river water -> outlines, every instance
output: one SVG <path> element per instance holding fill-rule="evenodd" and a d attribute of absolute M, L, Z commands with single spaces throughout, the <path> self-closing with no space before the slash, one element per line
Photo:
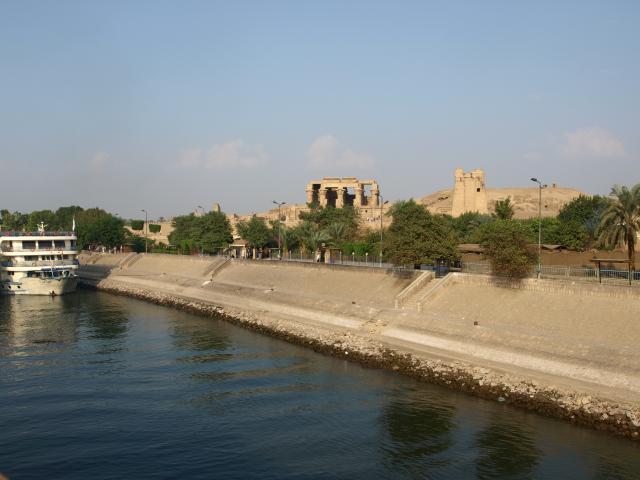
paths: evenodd
<path fill-rule="evenodd" d="M 61 298 L 0 297 L 0 471 L 11 479 L 105 479 L 390 478 L 458 479 L 463 478 L 540 478 L 585 479 L 640 478 L 640 444 L 494 403 L 474 398 L 383 371 L 369 369 L 242 329 L 227 323 L 104 293 L 82 291 Z"/>

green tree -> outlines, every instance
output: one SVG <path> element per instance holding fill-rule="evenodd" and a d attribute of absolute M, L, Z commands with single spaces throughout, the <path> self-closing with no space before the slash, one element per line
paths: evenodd
<path fill-rule="evenodd" d="M 10 230 L 15 231 L 23 231 L 26 227 L 29 220 L 29 215 L 21 213 L 17 211 L 13 213 L 6 209 L 2 209 L 4 210 L 0 210 L 0 214 L 2 217 L 2 229 L 8 231 Z"/>
<path fill-rule="evenodd" d="M 513 218 L 514 212 L 513 205 L 509 196 L 507 198 L 502 200 L 498 200 L 495 205 L 495 215 L 497 219 L 504 220 L 509 220 Z"/>
<path fill-rule="evenodd" d="M 137 231 L 142 231 L 144 228 L 144 220 L 131 220 L 130 225 L 132 230 Z"/>
<path fill-rule="evenodd" d="M 335 208 L 330 206 L 324 207 L 320 207 L 312 203 L 309 211 L 300 213 L 300 219 L 315 224 L 321 230 L 326 230 L 331 224 L 343 224 L 343 230 L 342 234 L 344 238 L 354 238 L 357 234 L 359 222 L 358 212 L 351 206 L 347 206 L 340 208 Z"/>
<path fill-rule="evenodd" d="M 564 225 L 564 229 L 572 231 L 580 235 L 583 239 L 581 251 L 593 246 L 597 239 L 597 232 L 602 213 L 607 206 L 609 201 L 604 197 L 598 195 L 590 196 L 581 195 L 564 206 L 563 206 L 558 215 L 558 220 Z"/>
<path fill-rule="evenodd" d="M 325 230 L 321 229 L 317 224 L 307 221 L 299 225 L 297 231 L 297 235 L 300 242 L 307 251 L 313 253 L 319 250 L 323 243 L 327 243 L 330 239 L 330 237 Z"/>
<path fill-rule="evenodd" d="M 108 247 L 114 247 L 125 243 L 125 236 L 124 221 L 99 208 L 92 208 L 80 211 L 75 215 L 76 221 L 76 228 L 79 248 L 84 249 L 91 245 L 96 245 Z"/>
<path fill-rule="evenodd" d="M 34 211 L 29 214 L 29 218 L 26 227 L 27 231 L 37 231 L 40 223 L 44 223 L 46 231 L 58 230 L 58 220 L 54 212 L 50 210 L 40 210 L 38 211 Z"/>
<path fill-rule="evenodd" d="M 282 221 L 278 225 L 278 221 L 270 221 L 272 230 L 272 237 L 276 242 L 279 234 L 280 236 L 282 252 L 286 252 L 293 249 L 297 248 L 299 244 L 299 240 L 295 233 L 295 228 L 290 228 L 286 226 Z"/>
<path fill-rule="evenodd" d="M 55 213 L 56 219 L 56 228 L 60 230 L 66 231 L 70 231 L 72 229 L 73 221 L 79 213 L 83 211 L 83 208 L 79 206 L 68 206 L 58 208 Z"/>
<path fill-rule="evenodd" d="M 612 199 L 602 213 L 599 229 L 599 238 L 605 246 L 614 248 L 619 246 L 626 245 L 628 258 L 631 262 L 631 266 L 635 271 L 635 246 L 640 228 L 640 183 L 629 189 L 625 186 L 613 185 L 611 193 Z"/>
<path fill-rule="evenodd" d="M 247 241 L 250 247 L 260 249 L 268 245 L 273 240 L 272 231 L 267 225 L 264 219 L 260 217 L 254 216 L 248 221 L 239 221 L 236 225 L 237 232 L 243 239 Z"/>
<path fill-rule="evenodd" d="M 330 224 L 326 227 L 325 232 L 329 238 L 329 240 L 333 246 L 339 245 L 345 238 L 347 228 L 344 223 L 340 222 L 336 222 Z"/>
<path fill-rule="evenodd" d="M 82 223 L 77 226 L 78 243 L 82 249 L 90 245 L 97 245 L 104 246 L 109 248 L 119 246 L 125 243 L 125 236 L 124 221 L 105 212 L 105 215 L 101 216 L 94 220 L 88 223 Z"/>
<path fill-rule="evenodd" d="M 510 220 L 497 220 L 487 225 L 484 232 L 484 239 L 482 243 L 485 256 L 489 259 L 493 275 L 517 279 L 529 276 L 536 262 L 537 254 L 531 244 L 530 232 L 523 223 Z"/>
<path fill-rule="evenodd" d="M 546 244 L 561 245 L 571 250 L 579 251 L 583 251 L 587 242 L 587 234 L 576 221 L 562 222 L 556 217 L 546 217 L 542 219 L 542 225 L 541 229 L 542 235 L 542 243 Z M 521 220 L 514 220 L 526 229 L 528 239 L 533 243 L 538 243 L 538 236 L 539 220 L 536 218 Z"/>
<path fill-rule="evenodd" d="M 457 248 L 458 238 L 450 222 L 442 216 L 429 213 L 423 206 L 416 203 L 412 200 L 398 202 L 391 208 L 390 213 L 393 217 L 384 245 L 385 257 L 398 264 L 411 264 L 432 263 L 440 259 L 454 260 L 459 256 Z"/>
<path fill-rule="evenodd" d="M 160 232 L 161 228 L 161 225 L 157 224 L 149 224 L 148 227 L 150 232 L 152 233 L 156 233 Z"/>
<path fill-rule="evenodd" d="M 219 249 L 228 247 L 229 244 L 233 242 L 232 230 L 228 219 L 224 213 L 215 211 L 211 211 L 200 217 L 197 217 L 196 226 L 196 244 L 206 253 L 216 253 Z"/>
<path fill-rule="evenodd" d="M 230 224 L 225 214 L 221 212 L 209 212 L 202 216 L 189 215 L 174 217 L 173 224 L 174 229 L 169 236 L 171 244 L 178 246 L 184 254 L 188 254 L 198 251 L 202 251 L 206 253 L 215 253 L 221 248 L 227 247 L 233 240 Z"/>
<path fill-rule="evenodd" d="M 481 227 L 488 222 L 492 221 L 492 217 L 490 215 L 482 214 L 475 212 L 467 212 L 455 218 L 445 217 L 450 219 L 453 227 L 456 232 L 461 243 L 480 243 L 478 237 L 478 233 Z"/>

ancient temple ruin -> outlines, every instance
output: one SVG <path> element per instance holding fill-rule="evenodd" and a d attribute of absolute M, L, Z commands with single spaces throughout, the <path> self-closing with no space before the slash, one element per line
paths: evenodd
<path fill-rule="evenodd" d="M 378 184 L 375 180 L 359 180 L 353 177 L 326 177 L 319 180 L 314 180 L 308 183 L 306 191 L 307 197 L 307 203 L 316 203 L 322 206 L 331 206 L 336 208 L 340 208 L 344 206 L 353 206 L 357 208 L 366 207 L 380 207 L 380 192 Z"/>
<path fill-rule="evenodd" d="M 464 172 L 461 168 L 457 168 L 455 172 L 455 179 L 451 215 L 457 217 L 467 212 L 478 212 L 482 214 L 488 214 L 488 208 L 487 195 L 485 185 L 485 176 L 484 171 L 480 169 L 476 169 L 471 172 Z"/>

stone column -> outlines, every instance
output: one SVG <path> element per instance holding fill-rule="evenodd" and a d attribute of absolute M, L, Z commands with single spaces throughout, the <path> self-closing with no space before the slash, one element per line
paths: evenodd
<path fill-rule="evenodd" d="M 337 189 L 336 208 L 342 208 L 344 205 L 345 196 L 346 192 L 346 188 L 342 187 L 338 187 Z"/>
<path fill-rule="evenodd" d="M 325 207 L 327 204 L 327 195 L 328 189 L 324 187 L 321 187 L 319 191 L 319 205 Z"/>
<path fill-rule="evenodd" d="M 358 185 L 355 189 L 354 207 L 362 207 L 363 203 L 363 198 L 364 190 L 361 185 Z"/>
<path fill-rule="evenodd" d="M 311 186 L 309 189 L 309 187 L 306 189 L 307 203 L 313 203 L 313 189 Z"/>
<path fill-rule="evenodd" d="M 379 207 L 380 205 L 380 193 L 378 189 L 375 189 L 371 191 L 372 197 L 372 206 L 375 207 Z"/>

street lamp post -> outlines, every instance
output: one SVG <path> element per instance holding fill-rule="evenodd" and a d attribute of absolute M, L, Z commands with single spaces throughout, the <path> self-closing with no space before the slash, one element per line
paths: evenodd
<path fill-rule="evenodd" d="M 537 278 L 540 278 L 541 274 L 541 223 L 542 203 L 541 198 L 542 190 L 548 186 L 546 184 L 542 184 L 537 178 L 534 177 L 530 180 L 538 184 L 539 188 L 539 211 L 538 246 L 538 261 L 537 274 Z"/>
<path fill-rule="evenodd" d="M 383 217 L 383 208 L 384 204 L 383 197 L 382 195 L 379 196 L 380 208 L 380 253 L 379 251 L 380 259 L 380 268 L 382 268 L 383 259 L 382 254 L 383 256 Z"/>
<path fill-rule="evenodd" d="M 145 254 L 148 253 L 148 236 L 147 232 L 148 226 L 148 214 L 146 210 L 145 209 L 141 209 L 141 211 L 145 213 L 145 222 L 144 226 L 145 238 Z"/>
<path fill-rule="evenodd" d="M 204 208 L 201 206 L 199 205 L 196 207 L 202 210 L 202 216 L 204 217 L 206 214 Z M 203 255 L 203 247 L 201 243 L 200 254 L 201 258 Z"/>
<path fill-rule="evenodd" d="M 278 256 L 280 260 L 281 258 L 281 207 L 287 203 L 285 202 L 278 202 L 274 200 L 273 203 L 277 205 L 278 207 Z"/>

